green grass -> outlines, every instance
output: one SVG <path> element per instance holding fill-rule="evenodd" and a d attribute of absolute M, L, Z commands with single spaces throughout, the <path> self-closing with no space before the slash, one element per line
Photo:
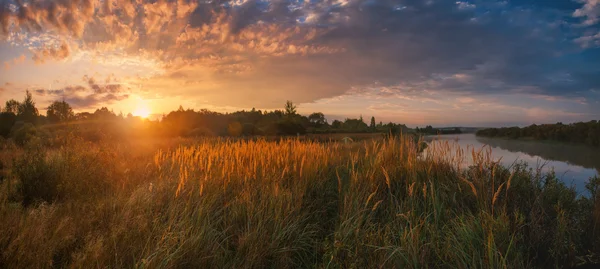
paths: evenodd
<path fill-rule="evenodd" d="M 524 165 L 508 170 L 498 165 L 484 152 L 457 152 L 448 144 L 434 146 L 425 158 L 419 154 L 413 138 L 386 140 L 367 140 L 350 144 L 303 141 L 292 139 L 277 141 L 237 141 L 222 139 L 131 141 L 88 143 L 76 139 L 58 148 L 31 145 L 24 149 L 5 144 L 0 157 L 5 176 L 0 185 L 0 267 L 11 268 L 88 267 L 129 268 L 375 268 L 562 268 L 597 260 L 600 249 L 600 179 L 590 180 L 590 196 L 579 196 L 552 175 L 541 175 Z M 460 159 L 471 153 L 477 162 L 467 170 L 461 169 Z"/>

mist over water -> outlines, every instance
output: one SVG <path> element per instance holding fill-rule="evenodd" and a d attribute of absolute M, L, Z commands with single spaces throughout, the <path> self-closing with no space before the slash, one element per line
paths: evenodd
<path fill-rule="evenodd" d="M 540 168 L 543 173 L 554 171 L 557 177 L 570 186 L 575 186 L 578 193 L 585 194 L 585 183 L 592 177 L 600 174 L 600 151 L 586 146 L 557 143 L 533 141 L 513 140 L 479 137 L 474 134 L 460 134 L 456 135 L 451 135 L 429 136 L 425 138 L 428 143 L 437 143 L 449 141 L 455 149 L 460 147 L 464 152 L 463 164 L 465 167 L 473 163 L 471 152 L 473 150 L 491 150 L 491 154 L 494 161 L 498 161 L 507 168 L 518 162 L 526 162 L 530 168 L 536 169 Z"/>

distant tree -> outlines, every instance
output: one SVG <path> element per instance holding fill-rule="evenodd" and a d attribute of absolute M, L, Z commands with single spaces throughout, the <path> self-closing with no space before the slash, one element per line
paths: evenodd
<path fill-rule="evenodd" d="M 8 137 L 12 128 L 16 121 L 16 116 L 14 113 L 8 112 L 0 112 L 0 136 L 7 137 Z"/>
<path fill-rule="evenodd" d="M 297 111 L 296 112 L 297 106 L 293 104 L 294 103 L 288 100 L 285 105 L 285 114 L 288 116 L 295 115 Z"/>
<path fill-rule="evenodd" d="M 232 136 L 238 136 L 242 135 L 243 129 L 243 127 L 239 122 L 235 121 L 237 122 L 233 122 L 228 125 L 228 134 Z"/>
<path fill-rule="evenodd" d="M 6 101 L 5 106 L 3 111 L 9 113 L 11 113 L 17 116 L 19 108 L 20 104 L 19 102 L 13 99 Z"/>
<path fill-rule="evenodd" d="M 96 119 L 107 120 L 112 120 L 116 118 L 117 116 L 111 111 L 106 107 L 102 107 L 99 109 L 95 109 L 97 110 L 93 113 L 93 117 Z"/>
<path fill-rule="evenodd" d="M 327 123 L 325 117 L 323 113 L 319 112 L 317 112 L 310 114 L 308 117 L 309 122 L 314 126 L 318 128 L 326 124 Z"/>
<path fill-rule="evenodd" d="M 343 124 L 344 129 L 348 131 L 357 132 L 364 132 L 368 131 L 369 127 L 362 119 L 362 115 L 361 118 L 357 119 L 346 119 Z"/>
<path fill-rule="evenodd" d="M 68 103 L 63 100 L 64 101 L 54 101 L 47 109 L 47 117 L 50 122 L 55 123 L 62 122 L 66 122 L 71 120 L 75 118 L 74 113 L 71 107 Z"/>
<path fill-rule="evenodd" d="M 75 115 L 75 119 L 78 120 L 87 120 L 91 119 L 92 115 L 91 113 L 87 112 L 80 112 L 82 113 L 78 113 Z"/>
<path fill-rule="evenodd" d="M 259 131 L 254 124 L 250 123 L 244 123 L 242 126 L 242 134 L 245 136 L 251 136 L 259 134 Z"/>
<path fill-rule="evenodd" d="M 306 129 L 299 123 L 295 121 L 291 120 L 282 120 L 276 123 L 277 134 L 282 135 L 293 135 L 302 134 L 306 133 Z"/>
<path fill-rule="evenodd" d="M 31 93 L 30 93 L 27 89 L 26 94 L 24 101 L 20 104 L 18 108 L 18 112 L 17 116 L 18 116 L 20 120 L 25 121 L 23 122 L 35 123 L 39 114 L 32 97 Z"/>
<path fill-rule="evenodd" d="M 375 131 L 376 129 L 376 122 L 374 117 L 372 117 L 371 120 L 369 128 L 372 130 L 370 131 Z"/>
<path fill-rule="evenodd" d="M 595 147 L 600 146 L 600 124 L 596 120 L 588 122 L 579 122 L 568 124 L 564 124 L 560 122 L 553 124 L 545 124 L 539 125 L 533 124 L 529 126 L 521 128 L 517 127 L 491 128 L 478 130 L 476 135 L 480 136 L 495 137 L 501 137 L 514 139 L 523 138 L 532 138 L 536 140 L 551 140 L 565 142 L 586 144 Z"/>
<path fill-rule="evenodd" d="M 338 120 L 334 120 L 331 125 L 331 127 L 335 129 L 339 129 L 341 128 L 343 123 L 342 122 Z"/>

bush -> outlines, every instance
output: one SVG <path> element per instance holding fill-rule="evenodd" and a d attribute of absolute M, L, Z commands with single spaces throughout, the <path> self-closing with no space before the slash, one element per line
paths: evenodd
<path fill-rule="evenodd" d="M 0 112 L 0 136 L 4 137 L 8 137 L 12 128 L 16 121 L 16 115 L 12 113 L 4 112 Z"/>
<path fill-rule="evenodd" d="M 58 186 L 60 171 L 54 160 L 47 160 L 43 151 L 36 149 L 30 149 L 23 157 L 15 161 L 13 171 L 14 173 L 20 181 L 19 190 L 23 205 L 26 206 L 40 202 L 45 202 L 52 203 L 58 196 Z"/>
<path fill-rule="evenodd" d="M 47 136 L 47 134 L 40 130 L 30 123 L 17 123 L 13 128 L 12 132 L 12 137 L 16 144 L 20 146 L 24 146 L 31 142 L 41 142 L 43 138 Z"/>
<path fill-rule="evenodd" d="M 306 132 L 306 128 L 299 123 L 295 121 L 291 120 L 282 120 L 276 124 L 278 134 L 281 135 L 288 135 L 305 134 Z"/>
<path fill-rule="evenodd" d="M 63 147 L 59 150 L 50 152 L 37 145 L 29 145 L 24 155 L 15 160 L 12 171 L 13 175 L 19 180 L 18 190 L 22 204 L 26 206 L 43 202 L 51 203 L 58 200 L 71 199 L 93 199 L 99 195 L 105 193 L 110 187 L 110 173 L 115 174 L 114 167 L 114 156 L 110 153 L 89 147 L 85 149 L 85 142 L 75 140 L 73 144 Z"/>
<path fill-rule="evenodd" d="M 187 136 L 195 137 L 202 136 L 215 136 L 214 132 L 208 128 L 204 127 L 199 127 L 189 131 L 187 134 Z"/>

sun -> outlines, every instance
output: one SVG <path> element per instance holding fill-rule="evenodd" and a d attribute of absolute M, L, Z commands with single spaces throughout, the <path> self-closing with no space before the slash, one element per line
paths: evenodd
<path fill-rule="evenodd" d="M 143 118 L 147 118 L 150 116 L 151 112 L 147 104 L 143 103 L 139 103 L 136 108 L 132 114 L 135 116 L 137 116 Z"/>

